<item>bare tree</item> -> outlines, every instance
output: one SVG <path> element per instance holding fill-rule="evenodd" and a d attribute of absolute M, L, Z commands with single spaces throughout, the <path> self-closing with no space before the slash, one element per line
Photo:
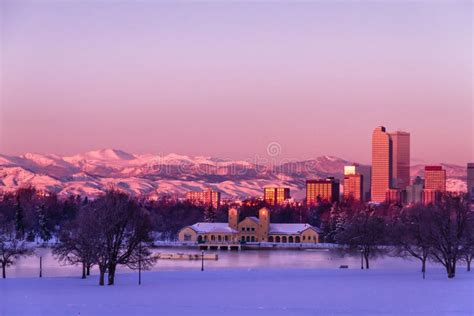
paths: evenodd
<path fill-rule="evenodd" d="M 53 247 L 53 254 L 57 257 L 59 261 L 65 262 L 69 264 L 82 264 L 82 278 L 85 279 L 86 275 L 90 275 L 90 270 L 97 260 L 97 254 L 100 250 L 99 247 L 98 238 L 100 231 L 93 218 L 88 212 L 92 212 L 87 206 L 83 206 L 77 218 L 69 224 L 64 226 L 61 231 L 59 237 L 59 242 Z"/>
<path fill-rule="evenodd" d="M 469 216 L 472 215 L 469 209 L 468 201 L 465 195 L 450 193 L 444 193 L 441 198 L 440 201 L 432 205 L 433 209 L 432 223 L 433 223 L 430 237 L 432 246 L 431 257 L 434 261 L 443 265 L 447 272 L 448 278 L 454 278 L 455 276 L 457 262 L 462 259 L 463 253 L 463 242 L 467 228 Z"/>
<path fill-rule="evenodd" d="M 386 234 L 386 222 L 384 217 L 376 215 L 374 211 L 369 209 L 367 209 L 357 213 L 346 221 L 343 228 L 339 231 L 335 237 L 337 243 L 348 246 L 348 249 L 354 252 L 360 251 L 364 259 L 366 269 L 369 269 L 369 259 L 385 251 L 380 246 L 384 245 Z"/>
<path fill-rule="evenodd" d="M 152 241 L 151 237 L 152 227 L 150 217 L 148 211 L 138 205 L 136 201 L 124 193 L 114 189 L 109 189 L 106 194 L 94 202 L 93 212 L 89 214 L 95 218 L 97 224 L 100 229 L 100 234 L 97 239 L 99 247 L 96 256 L 96 262 L 99 266 L 100 276 L 99 284 L 104 285 L 104 278 L 106 271 L 108 274 L 108 285 L 113 285 L 114 283 L 117 265 L 126 265 L 133 268 L 139 261 L 146 263 L 152 261 L 151 254 L 149 247 Z"/>
<path fill-rule="evenodd" d="M 396 256 L 411 257 L 415 258 L 421 261 L 423 278 L 425 278 L 426 269 L 426 265 L 431 249 L 431 225 L 432 217 L 431 208 L 425 206 L 420 204 L 418 204 L 408 208 L 404 209 L 398 219 L 395 221 L 391 231 L 391 240 L 395 247 L 395 252 Z"/>
<path fill-rule="evenodd" d="M 33 251 L 28 247 L 27 247 L 24 241 L 20 241 L 13 237 L 7 235 L 10 234 L 0 234 L 0 263 L 2 267 L 2 278 L 6 278 L 6 268 L 14 264 L 16 260 L 24 256 L 32 255 Z"/>
<path fill-rule="evenodd" d="M 474 215 L 472 212 L 468 213 L 468 219 L 466 224 L 466 228 L 463 235 L 462 241 L 462 245 L 463 259 L 466 263 L 467 267 L 467 271 L 471 271 L 471 263 L 474 258 Z"/>

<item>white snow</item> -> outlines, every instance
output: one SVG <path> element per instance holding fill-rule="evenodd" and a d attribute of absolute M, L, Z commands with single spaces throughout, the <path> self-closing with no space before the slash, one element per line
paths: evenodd
<path fill-rule="evenodd" d="M 270 234 L 298 234 L 307 229 L 312 227 L 311 225 L 307 224 L 303 224 L 283 223 L 273 223 L 275 224 L 270 224 L 269 231 Z"/>
<path fill-rule="evenodd" d="M 238 232 L 230 227 L 229 227 L 228 223 L 215 223 L 199 222 L 195 224 L 190 226 L 192 229 L 199 233 L 236 233 Z"/>
<path fill-rule="evenodd" d="M 185 316 L 214 315 L 236 316 L 249 315 L 275 316 L 286 315 L 473 315 L 474 272 L 459 271 L 455 279 L 448 280 L 442 268 L 431 271 L 426 280 L 422 280 L 419 272 L 411 270 L 303 269 L 256 269 L 206 270 L 202 272 L 197 269 L 181 271 L 146 272 L 142 276 L 142 286 L 137 286 L 137 273 L 118 274 L 114 287 L 99 287 L 97 275 L 83 281 L 78 277 L 34 278 L 13 278 L 0 281 L 0 315 L 146 315 Z"/>
<path fill-rule="evenodd" d="M 258 165 L 244 160 L 233 160 L 202 156 L 189 156 L 174 154 L 163 155 L 157 154 L 132 154 L 116 149 L 101 149 L 71 156 L 62 156 L 51 154 L 28 153 L 17 157 L 0 155 L 0 190 L 13 190 L 20 186 L 31 184 L 41 189 L 54 190 L 62 195 L 79 194 L 94 196 L 105 190 L 108 184 L 113 183 L 133 194 L 149 194 L 155 196 L 167 194 L 182 196 L 187 190 L 201 190 L 209 186 L 222 192 L 223 198 L 235 198 L 239 199 L 262 196 L 262 188 L 269 185 L 285 186 L 290 187 L 292 197 L 298 200 L 305 198 L 304 180 L 310 178 L 324 177 L 328 175 L 340 176 L 347 161 L 333 156 L 324 156 L 309 160 L 288 162 L 278 171 L 273 171 L 267 166 Z M 466 191 L 465 181 L 466 173 L 465 167 L 447 164 L 443 164 L 448 174 L 447 187 L 449 191 Z M 412 167 L 412 176 L 423 175 L 423 165 L 416 165 Z"/>

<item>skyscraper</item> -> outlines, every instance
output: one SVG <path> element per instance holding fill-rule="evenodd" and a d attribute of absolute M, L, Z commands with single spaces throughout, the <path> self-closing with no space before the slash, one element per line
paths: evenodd
<path fill-rule="evenodd" d="M 467 166 L 467 190 L 470 196 L 471 203 L 473 203 L 474 205 L 474 163 L 468 163 Z"/>
<path fill-rule="evenodd" d="M 400 131 L 389 133 L 392 141 L 392 187 L 402 190 L 405 190 L 410 183 L 410 133 Z"/>
<path fill-rule="evenodd" d="M 385 127 L 379 126 L 373 131 L 372 140 L 372 170 L 371 193 L 371 200 L 375 202 L 384 202 L 386 198 L 386 191 L 391 188 L 392 170 L 392 143 L 390 135 L 386 131 Z"/>

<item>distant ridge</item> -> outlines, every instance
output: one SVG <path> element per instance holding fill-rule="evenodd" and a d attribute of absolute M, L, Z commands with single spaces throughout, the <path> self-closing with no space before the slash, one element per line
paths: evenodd
<path fill-rule="evenodd" d="M 0 155 L 0 190 L 12 190 L 24 185 L 30 184 L 40 189 L 53 190 L 61 195 L 76 194 L 87 196 L 94 196 L 103 192 L 109 184 L 113 184 L 132 194 L 141 195 L 174 195 L 183 196 L 187 190 L 200 190 L 209 186 L 222 192 L 224 198 L 245 198 L 251 196 L 262 196 L 262 187 L 276 184 L 290 187 L 292 196 L 301 200 L 305 193 L 305 180 L 330 176 L 342 178 L 343 166 L 353 162 L 333 156 L 323 156 L 305 160 L 286 162 L 276 166 L 266 166 L 251 161 L 233 160 L 202 156 L 193 157 L 175 154 L 160 155 L 150 154 L 133 154 L 117 149 L 101 149 L 70 156 L 29 153 L 18 156 Z M 452 164 L 442 164 L 447 171 L 448 179 L 448 189 L 454 191 L 466 191 L 465 176 L 465 167 Z M 411 167 L 412 177 L 423 174 L 424 165 L 418 164 Z"/>

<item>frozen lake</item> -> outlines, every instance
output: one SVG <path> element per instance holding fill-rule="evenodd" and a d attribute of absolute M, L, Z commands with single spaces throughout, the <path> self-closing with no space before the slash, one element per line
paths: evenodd
<path fill-rule="evenodd" d="M 218 261 L 205 260 L 205 269 L 253 269 L 266 268 L 289 269 L 336 269 L 341 265 L 348 265 L 350 269 L 360 269 L 360 257 L 340 257 L 336 252 L 327 250 L 244 250 L 239 252 L 235 251 L 209 251 L 205 253 L 217 253 L 219 257 Z M 43 277 L 68 276 L 77 276 L 81 274 L 81 267 L 61 264 L 53 257 L 50 251 L 46 251 L 43 257 Z M 39 275 L 39 258 L 35 256 L 20 259 L 17 264 L 7 269 L 7 277 L 34 277 Z M 397 258 L 386 257 L 371 260 L 371 269 L 420 269 L 419 261 L 406 260 Z M 170 260 L 165 259 L 157 261 L 151 270 L 156 271 L 191 270 L 199 270 L 201 266 L 201 260 Z M 188 253 L 199 254 L 200 250 L 194 249 L 172 248 L 167 247 L 155 249 L 155 252 L 168 253 Z M 125 267 L 119 267 L 119 273 L 135 272 Z M 97 273 L 95 267 L 91 273 Z"/>

